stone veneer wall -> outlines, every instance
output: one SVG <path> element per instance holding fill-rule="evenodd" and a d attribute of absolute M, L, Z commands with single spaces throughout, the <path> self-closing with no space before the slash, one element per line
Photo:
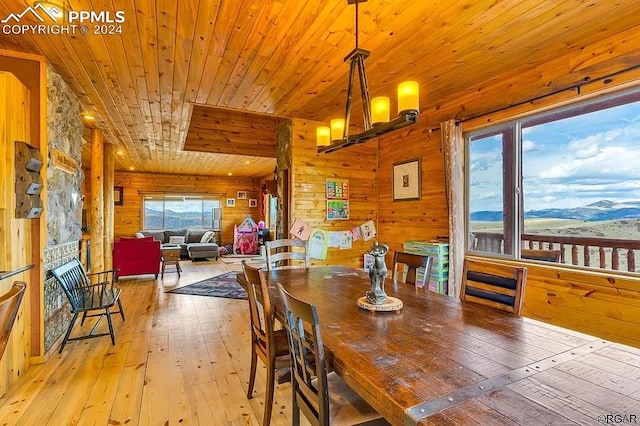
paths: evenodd
<path fill-rule="evenodd" d="M 45 329 L 44 342 L 45 352 L 49 351 L 57 339 L 66 331 L 72 315 L 69 308 L 67 299 L 56 280 L 52 277 L 45 277 L 44 284 L 44 313 L 43 313 Z M 48 275 L 49 271 L 59 266 L 78 255 L 78 242 L 67 243 L 45 248 L 44 253 L 44 269 Z"/>
<path fill-rule="evenodd" d="M 288 224 L 284 224 L 284 213 L 282 200 L 288 196 L 284 192 L 283 180 L 284 176 L 283 171 L 289 169 L 292 163 L 292 150 L 291 146 L 292 142 L 292 124 L 291 120 L 285 119 L 280 120 L 276 129 L 276 149 L 277 171 L 276 178 L 278 198 L 277 207 L 277 216 L 276 239 L 286 238 L 288 232 L 284 228 Z"/>
<path fill-rule="evenodd" d="M 47 199 L 46 203 L 47 221 L 47 246 L 44 251 L 44 319 L 45 351 L 49 351 L 57 339 L 65 332 L 70 320 L 70 314 L 66 297 L 55 280 L 48 277 L 50 270 L 73 258 L 78 256 L 78 242 L 81 238 L 82 205 L 81 194 L 81 186 L 84 175 L 81 166 L 81 152 L 83 125 L 81 119 L 81 107 L 77 99 L 61 77 L 51 68 L 47 66 L 47 134 L 49 155 L 47 161 Z M 73 174 L 54 168 L 53 157 L 55 149 L 76 160 L 78 166 L 76 173 Z"/>

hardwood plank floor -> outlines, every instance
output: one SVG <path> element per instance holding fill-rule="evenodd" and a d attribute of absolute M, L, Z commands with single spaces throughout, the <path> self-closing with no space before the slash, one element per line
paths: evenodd
<path fill-rule="evenodd" d="M 181 261 L 183 272 L 181 278 L 174 272 L 166 272 L 163 280 L 149 276 L 124 278 L 118 284 L 123 291 L 122 297 L 126 321 L 114 315 L 116 345 L 112 346 L 109 337 L 70 342 L 62 353 L 53 355 L 46 364 L 32 365 L 26 373 L 0 401 L 0 425 L 260 425 L 264 408 L 265 369 L 260 361 L 252 400 L 246 400 L 250 354 L 250 333 L 247 301 L 229 299 L 164 293 L 169 290 L 229 271 L 240 271 L 240 264 L 229 265 L 211 260 L 204 262 Z M 287 384 L 276 385 L 272 422 L 274 426 L 291 424 L 291 385 Z M 88 321 L 83 328 L 88 329 L 94 322 Z M 106 329 L 106 321 L 99 327 Z"/>

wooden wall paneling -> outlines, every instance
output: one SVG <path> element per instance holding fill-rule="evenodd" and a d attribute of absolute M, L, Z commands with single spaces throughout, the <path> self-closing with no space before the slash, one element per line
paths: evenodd
<path fill-rule="evenodd" d="M 392 251 L 402 251 L 404 240 L 431 240 L 448 236 L 448 209 L 444 181 L 444 167 L 441 149 L 440 130 L 430 133 L 425 123 L 420 121 L 415 125 L 407 127 L 408 131 L 403 130 L 380 137 L 379 145 L 378 188 L 379 241 L 387 243 Z M 416 158 L 421 158 L 421 200 L 393 201 L 392 192 L 392 178 L 393 164 Z M 388 268 L 393 258 L 393 252 L 387 255 Z"/>
<path fill-rule="evenodd" d="M 291 0 L 272 2 L 192 2 L 177 7 L 176 2 L 141 0 L 117 5 L 126 12 L 121 34 L 95 35 L 21 35 L 18 49 L 45 55 L 77 95 L 85 109 L 94 109 L 107 139 L 126 146 L 128 160 L 116 163 L 120 170 L 133 165 L 139 171 L 196 174 L 213 174 L 213 169 L 202 172 L 200 166 L 213 157 L 179 151 L 189 119 L 190 102 L 318 120 L 342 113 L 347 71 L 343 58 L 353 45 L 354 7 L 340 0 L 302 2 Z M 487 6 L 454 0 L 446 4 L 418 3 L 402 0 L 362 4 L 359 22 L 361 45 L 373 52 L 367 68 L 372 95 L 392 92 L 401 79 L 416 78 L 423 86 L 422 104 L 426 120 L 434 126 L 451 117 L 463 118 L 524 101 L 600 76 L 636 65 L 640 52 L 637 41 L 637 16 L 640 6 L 632 2 L 584 4 L 538 0 L 526 2 L 510 0 Z M 112 0 L 71 0 L 70 7 L 76 10 L 112 10 Z M 27 2 L 0 0 L 0 16 L 22 12 Z M 356 101 L 354 117 L 360 115 Z"/>
<path fill-rule="evenodd" d="M 104 200 L 104 241 L 103 245 L 104 263 L 104 270 L 109 270 L 113 269 L 113 254 L 114 230 L 114 145 L 108 142 L 104 144 L 104 184 L 103 188 Z"/>
<path fill-rule="evenodd" d="M 90 232 L 91 236 L 91 271 L 96 272 L 104 271 L 104 177 L 104 142 L 102 130 L 96 128 L 92 130 L 91 182 L 90 180 L 91 194 Z"/>
<path fill-rule="evenodd" d="M 29 90 L 12 73 L 0 71 L 0 93 L 4 93 L 0 101 L 0 126 L 3 130 L 0 141 L 0 158 L 4 158 L 5 166 L 0 171 L 0 270 L 9 271 L 20 268 L 32 263 L 32 234 L 31 219 L 16 219 L 14 213 L 16 208 L 15 183 L 16 174 L 15 167 L 15 140 L 30 140 L 30 116 L 31 110 Z M 27 281 L 27 290 L 11 332 L 4 355 L 0 361 L 0 397 L 17 380 L 30 364 L 31 346 L 31 307 L 32 288 L 37 288 L 41 282 L 30 280 L 30 272 L 24 272 L 8 279 L 0 281 L 0 295 L 9 291 L 14 281 Z M 39 320 L 37 315 L 35 321 Z"/>
<path fill-rule="evenodd" d="M 1 51 L 0 56 L 0 70 L 9 71 L 29 89 L 29 98 L 30 108 L 29 115 L 30 123 L 29 142 L 39 149 L 44 159 L 48 156 L 46 116 L 47 112 L 46 95 L 47 91 L 46 74 L 46 66 L 43 57 L 26 53 Z M 31 284 L 27 299 L 30 306 L 30 352 L 32 362 L 42 362 L 44 354 L 43 312 L 44 306 L 42 287 L 44 269 L 42 251 L 46 244 L 47 236 L 46 211 L 37 219 L 29 220 L 31 237 L 31 262 L 35 265 L 25 277 L 26 281 Z M 41 173 L 43 184 L 43 189 L 40 195 L 43 200 L 47 200 L 47 178 L 46 173 Z"/>
<path fill-rule="evenodd" d="M 523 315 L 532 318 L 640 348 L 640 336 L 637 332 L 640 322 L 640 281 L 635 277 L 609 274 L 605 272 L 582 269 L 556 267 L 527 263 L 527 279 L 524 291 L 524 302 Z M 493 259 L 491 262 L 517 264 L 521 266 L 523 262 L 517 262 Z"/>
<path fill-rule="evenodd" d="M 245 178 L 223 177 L 215 177 L 191 175 L 156 174 L 125 172 L 116 172 L 114 182 L 115 186 L 124 186 L 124 200 L 122 206 L 115 206 L 115 224 L 114 231 L 116 240 L 122 236 L 132 236 L 138 231 L 142 230 L 142 198 L 144 193 L 194 194 L 203 195 L 210 194 L 221 195 L 223 228 L 221 237 L 224 244 L 232 244 L 234 225 L 240 224 L 249 214 L 257 222 L 259 218 L 259 210 L 249 207 L 248 199 L 242 200 L 236 199 L 236 207 L 226 207 L 226 198 L 236 198 L 237 191 L 245 191 L 251 193 L 258 194 L 260 190 L 259 181 Z"/>
<path fill-rule="evenodd" d="M 377 141 L 375 140 L 331 154 L 317 154 L 316 141 L 316 129 L 321 123 L 310 121 L 295 119 L 292 122 L 292 174 L 293 194 L 291 202 L 291 220 L 300 219 L 314 227 L 330 231 L 348 231 L 370 220 L 378 221 L 378 212 L 376 186 Z M 350 218 L 346 220 L 326 220 L 326 178 L 349 179 Z M 372 247 L 373 239 L 366 242 L 362 239 L 353 243 L 352 249 L 329 248 L 326 261 L 311 259 L 312 265 L 331 264 L 341 264 L 362 268 L 363 264 L 363 254 Z M 285 231 L 288 235 L 289 225 Z"/>

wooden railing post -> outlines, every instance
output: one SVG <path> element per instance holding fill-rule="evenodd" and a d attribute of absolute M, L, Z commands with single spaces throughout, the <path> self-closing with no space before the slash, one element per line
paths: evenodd
<path fill-rule="evenodd" d="M 569 263 L 567 252 L 570 246 L 571 257 L 570 264 L 579 266 L 596 267 L 592 262 L 590 250 L 592 247 L 598 251 L 598 261 L 600 269 L 620 270 L 620 252 L 622 251 L 622 261 L 626 260 L 626 271 L 631 272 L 636 272 L 635 252 L 640 250 L 640 241 L 620 239 L 542 235 L 525 233 L 521 235 L 522 247 L 531 249 L 552 250 L 558 244 L 561 255 L 560 262 L 565 264 Z M 503 253 L 502 246 L 502 233 L 474 232 L 475 251 L 489 253 Z M 608 254 L 608 249 L 612 250 L 610 265 L 607 260 Z M 583 249 L 582 255 L 579 254 L 579 248 Z"/>

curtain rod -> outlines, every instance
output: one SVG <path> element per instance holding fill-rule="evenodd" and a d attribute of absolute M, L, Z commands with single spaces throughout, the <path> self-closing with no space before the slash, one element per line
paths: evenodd
<path fill-rule="evenodd" d="M 581 93 L 581 88 L 585 85 L 601 81 L 605 81 L 614 77 L 640 68 L 640 64 L 635 66 L 632 66 L 592 80 L 589 76 L 584 77 L 582 83 L 578 83 L 546 94 L 535 97 L 487 112 L 467 117 L 463 119 L 456 119 L 456 121 L 461 123 L 511 109 L 543 99 L 565 92 L 576 90 L 579 96 Z"/>
<path fill-rule="evenodd" d="M 137 190 L 138 195 L 165 195 L 184 196 L 188 196 L 192 195 L 201 196 L 205 195 L 210 196 L 221 196 L 226 197 L 228 193 L 224 192 L 212 192 L 190 191 L 181 192 L 167 191 L 151 191 Z"/>

